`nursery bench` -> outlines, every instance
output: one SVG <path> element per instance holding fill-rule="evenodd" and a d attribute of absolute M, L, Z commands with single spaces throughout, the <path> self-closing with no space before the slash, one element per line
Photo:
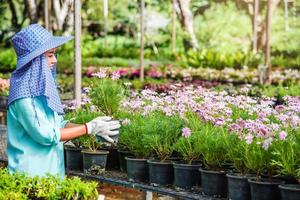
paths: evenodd
<path fill-rule="evenodd" d="M 132 182 L 128 180 L 127 179 L 126 174 L 118 171 L 107 171 L 100 175 L 95 175 L 85 174 L 81 172 L 72 171 L 68 171 L 67 174 L 71 176 L 78 176 L 85 179 L 88 179 L 97 181 L 110 184 L 115 185 L 141 190 L 147 192 L 152 192 L 172 197 L 181 198 L 179 199 L 208 200 L 224 200 L 221 198 L 210 197 L 205 195 L 201 192 L 200 188 L 198 188 L 193 191 L 187 191 L 182 189 L 178 189 L 169 187 L 161 186 L 153 186 L 149 184 L 145 183 L 137 182 Z"/>

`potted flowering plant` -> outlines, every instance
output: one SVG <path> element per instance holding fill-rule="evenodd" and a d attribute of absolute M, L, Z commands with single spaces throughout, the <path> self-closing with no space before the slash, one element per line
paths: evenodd
<path fill-rule="evenodd" d="M 89 96 L 93 105 L 97 106 L 97 107 L 104 115 L 113 117 L 117 117 L 117 115 L 119 111 L 120 104 L 121 102 L 125 96 L 126 88 L 124 84 L 119 80 L 120 74 L 117 72 L 115 72 L 110 75 L 108 74 L 107 70 L 102 68 L 99 72 L 94 74 L 94 77 L 90 83 L 90 87 L 91 89 L 89 93 Z"/>
<path fill-rule="evenodd" d="M 110 116 L 115 120 L 119 120 L 119 114 L 120 110 L 119 109 L 121 102 L 124 98 L 126 94 L 126 88 L 120 79 L 119 81 L 120 74 L 118 70 L 110 74 L 106 68 L 101 68 L 98 72 L 94 74 L 89 85 L 90 89 L 88 95 L 91 101 L 91 104 L 95 106 L 97 110 L 101 112 L 106 116 Z M 110 169 L 114 169 L 119 170 L 119 166 L 118 151 L 116 146 L 118 139 L 118 135 L 112 136 L 110 137 L 114 140 L 113 144 L 107 142 L 100 137 L 98 137 L 98 140 L 103 142 L 102 149 L 110 152 L 107 159 L 107 167 Z"/>
<path fill-rule="evenodd" d="M 232 164 L 233 168 L 233 171 L 226 174 L 228 181 L 228 198 L 231 199 L 251 200 L 250 186 L 247 179 L 253 176 L 249 174 L 249 169 L 246 167 L 245 160 L 246 141 L 240 139 L 237 133 L 230 133 L 227 140 L 225 141 L 226 143 L 227 152 L 228 160 Z"/>
<path fill-rule="evenodd" d="M 144 137 L 144 133 L 148 131 L 149 126 L 147 126 L 147 122 L 141 114 L 137 113 L 133 113 L 129 119 L 127 119 L 131 121 L 127 125 L 123 125 L 120 129 L 120 134 L 118 144 L 124 148 L 128 149 L 133 155 L 133 157 L 126 157 L 127 169 L 127 173 L 129 180 L 134 181 L 141 181 L 143 182 L 148 181 L 149 176 L 148 173 L 148 168 L 147 159 L 150 155 L 151 149 Z"/>
<path fill-rule="evenodd" d="M 298 130 L 289 129 L 286 131 L 281 131 L 279 135 L 280 140 L 277 141 L 276 148 L 273 153 L 274 157 L 272 161 L 273 164 L 278 167 L 280 174 L 287 176 L 290 183 L 279 186 L 281 193 L 281 199 L 295 199 L 299 198 L 300 194 L 300 184 L 299 186 L 300 180 L 300 128 L 296 129 Z"/>
<path fill-rule="evenodd" d="M 201 175 L 201 181 L 203 190 L 205 194 L 224 197 L 228 196 L 227 195 L 227 183 L 226 172 L 224 169 L 225 164 L 228 163 L 227 151 L 226 144 L 227 137 L 228 135 L 227 130 L 223 127 L 215 125 L 209 122 L 203 122 L 200 130 L 199 131 L 200 136 L 201 134 L 202 141 L 197 144 L 202 156 L 203 165 L 200 169 Z"/>
<path fill-rule="evenodd" d="M 84 172 L 101 172 L 105 170 L 106 164 L 107 156 L 109 152 L 101 150 L 102 142 L 97 140 L 99 139 L 95 135 L 89 134 L 91 135 L 87 135 L 71 140 L 75 147 L 65 146 L 66 154 L 66 158 L 67 168 L 70 170 L 80 170 L 84 169 Z M 101 113 L 97 112 L 93 112 L 87 109 L 89 107 L 86 107 L 67 114 L 65 119 L 70 119 L 70 122 L 80 124 L 84 124 L 101 115 Z"/>
<path fill-rule="evenodd" d="M 156 185 L 163 185 L 172 184 L 174 177 L 173 170 L 173 166 L 170 160 L 168 160 L 172 154 L 174 149 L 174 145 L 179 138 L 183 127 L 183 120 L 177 116 L 167 116 L 160 112 L 154 112 L 149 114 L 145 117 L 146 125 L 144 136 L 145 141 L 147 141 L 147 144 L 152 151 L 154 151 L 156 158 L 148 160 L 149 168 L 149 180 L 151 184 Z"/>
<path fill-rule="evenodd" d="M 276 148 L 276 144 L 274 142 L 274 137 L 269 137 L 265 138 L 253 137 L 252 142 L 246 145 L 245 156 L 245 163 L 247 167 L 256 174 L 256 177 L 248 179 L 250 186 L 252 199 L 253 198 L 260 200 L 267 200 L 280 199 L 280 193 L 278 188 L 278 184 L 279 185 L 285 182 L 281 180 L 277 180 L 273 178 L 276 172 L 276 166 L 271 161 L 275 158 L 273 153 Z M 264 178 L 265 173 L 268 178 Z"/>
<path fill-rule="evenodd" d="M 197 185 L 200 181 L 200 176 L 199 169 L 201 165 L 198 160 L 200 159 L 201 155 L 200 149 L 198 148 L 198 144 L 201 143 L 202 139 L 200 134 L 198 130 L 202 127 L 198 117 L 195 113 L 190 112 L 186 114 L 188 123 L 187 127 L 182 128 L 182 135 L 175 144 L 174 149 L 182 158 L 184 162 L 173 162 L 174 174 L 174 182 L 175 186 L 182 188 L 190 188 Z"/>

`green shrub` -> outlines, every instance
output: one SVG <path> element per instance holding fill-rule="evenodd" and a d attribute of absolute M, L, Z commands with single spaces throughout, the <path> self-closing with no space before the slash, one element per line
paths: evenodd
<path fill-rule="evenodd" d="M 278 167 L 280 174 L 288 176 L 293 178 L 300 179 L 300 130 L 299 128 L 295 131 L 289 131 L 289 133 L 287 137 L 287 139 L 279 141 L 276 142 L 276 146 L 273 152 L 274 157 L 271 163 L 277 167 Z"/>
<path fill-rule="evenodd" d="M 147 145 L 153 150 L 158 157 L 160 161 L 164 161 L 169 158 L 172 154 L 174 150 L 174 145 L 179 138 L 181 131 L 183 127 L 183 120 L 177 116 L 165 116 L 164 114 L 157 112 L 155 112 L 146 117 L 146 128 L 144 128 L 148 131 L 144 133 L 145 135 L 144 139 L 147 141 Z"/>
<path fill-rule="evenodd" d="M 96 118 L 97 117 L 102 115 L 102 114 L 98 112 L 94 112 L 90 111 L 89 105 L 85 105 L 88 107 L 79 109 L 69 112 L 65 115 L 65 119 L 68 120 L 70 120 L 71 123 L 79 124 L 83 124 L 88 122 Z M 94 135 L 85 135 L 71 140 L 74 145 L 78 148 L 87 148 L 91 150 L 91 151 L 95 151 L 101 148 L 102 143 L 98 141 L 96 136 Z"/>
<path fill-rule="evenodd" d="M 97 182 L 85 182 L 81 181 L 78 177 L 67 178 L 63 180 L 55 176 L 48 175 L 45 177 L 37 177 L 39 176 L 31 177 L 24 175 L 26 174 L 18 173 L 11 174 L 5 169 L 0 169 L 0 199 L 36 199 L 69 199 L 67 200 L 76 199 L 84 200 L 91 199 L 97 199 L 98 197 L 97 186 Z"/>
<path fill-rule="evenodd" d="M 122 83 L 122 82 L 117 80 L 113 80 L 110 78 L 93 78 L 90 85 L 91 89 L 89 93 L 89 98 L 90 96 L 93 105 L 97 106 L 102 113 L 107 116 L 111 116 L 113 117 L 118 114 L 117 113 L 119 110 L 120 104 L 123 99 L 124 99 L 125 95 L 125 88 Z"/>
<path fill-rule="evenodd" d="M 3 72 L 10 72 L 14 70 L 15 70 L 16 64 L 16 55 L 13 48 L 8 48 L 10 49 L 0 49 L 0 70 Z"/>
<path fill-rule="evenodd" d="M 188 127 L 191 131 L 191 135 L 189 136 L 183 136 L 178 139 L 174 146 L 174 151 L 178 153 L 182 158 L 183 160 L 189 164 L 192 164 L 193 161 L 200 159 L 201 155 L 201 150 L 198 145 L 198 144 L 202 142 L 201 134 L 199 134 L 199 130 L 200 130 L 202 125 L 198 117 L 195 113 L 187 113 Z"/>
<path fill-rule="evenodd" d="M 145 117 L 140 114 L 131 114 L 133 115 L 127 117 L 129 121 L 127 125 L 122 125 L 120 129 L 120 132 L 118 140 L 118 146 L 122 148 L 128 149 L 136 158 L 147 158 L 151 152 L 151 148 L 148 144 L 147 146 L 148 142 L 145 139 L 144 135 L 148 132 L 149 126 L 146 124 L 148 123 Z"/>

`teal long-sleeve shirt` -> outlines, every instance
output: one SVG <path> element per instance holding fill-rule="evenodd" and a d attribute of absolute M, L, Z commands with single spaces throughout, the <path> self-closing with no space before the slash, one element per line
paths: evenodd
<path fill-rule="evenodd" d="M 61 133 L 59 128 L 63 128 L 68 121 L 64 121 L 63 117 L 59 115 L 48 107 L 44 96 L 38 96 L 40 97 L 18 99 L 9 105 L 7 113 L 7 144 L 8 170 L 11 172 L 24 172 L 31 176 L 43 176 L 47 174 L 58 175 L 62 178 L 65 176 L 64 165 L 63 144 L 60 140 Z"/>

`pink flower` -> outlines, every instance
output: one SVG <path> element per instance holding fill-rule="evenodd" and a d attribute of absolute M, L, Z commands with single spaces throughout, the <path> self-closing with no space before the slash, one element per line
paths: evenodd
<path fill-rule="evenodd" d="M 271 144 L 273 140 L 273 138 L 269 137 L 271 138 L 266 138 L 268 139 L 264 140 L 263 145 L 264 146 L 262 146 L 264 150 L 267 150 Z"/>
<path fill-rule="evenodd" d="M 132 122 L 130 120 L 126 118 L 126 120 L 125 118 L 122 122 L 122 125 L 128 125 Z"/>
<path fill-rule="evenodd" d="M 247 144 L 251 144 L 253 140 L 253 136 L 251 134 L 247 134 L 245 138 Z"/>
<path fill-rule="evenodd" d="M 85 73 L 85 75 L 89 77 L 93 76 L 94 70 L 95 72 L 95 67 L 93 66 L 89 66 L 91 67 L 88 67 Z"/>
<path fill-rule="evenodd" d="M 186 138 L 187 138 L 191 136 L 191 130 L 188 128 L 186 127 L 182 129 L 182 136 Z"/>
<path fill-rule="evenodd" d="M 97 111 L 97 107 L 95 105 L 91 105 L 90 110 L 92 112 L 96 112 Z"/>
<path fill-rule="evenodd" d="M 111 79 L 114 80 L 118 80 L 120 77 L 120 72 L 118 71 L 114 71 L 111 75 Z"/>
<path fill-rule="evenodd" d="M 285 140 L 287 136 L 287 133 L 285 131 L 281 131 L 280 133 L 279 131 L 279 139 L 281 140 Z"/>
<path fill-rule="evenodd" d="M 225 124 L 225 120 L 222 118 L 217 118 L 216 120 L 215 118 L 214 124 L 217 126 L 221 126 Z"/>
<path fill-rule="evenodd" d="M 94 73 L 91 75 L 97 77 L 101 79 L 106 77 L 107 76 L 106 72 L 107 74 L 107 69 L 103 68 L 100 68 L 99 72 L 95 73 Z"/>

